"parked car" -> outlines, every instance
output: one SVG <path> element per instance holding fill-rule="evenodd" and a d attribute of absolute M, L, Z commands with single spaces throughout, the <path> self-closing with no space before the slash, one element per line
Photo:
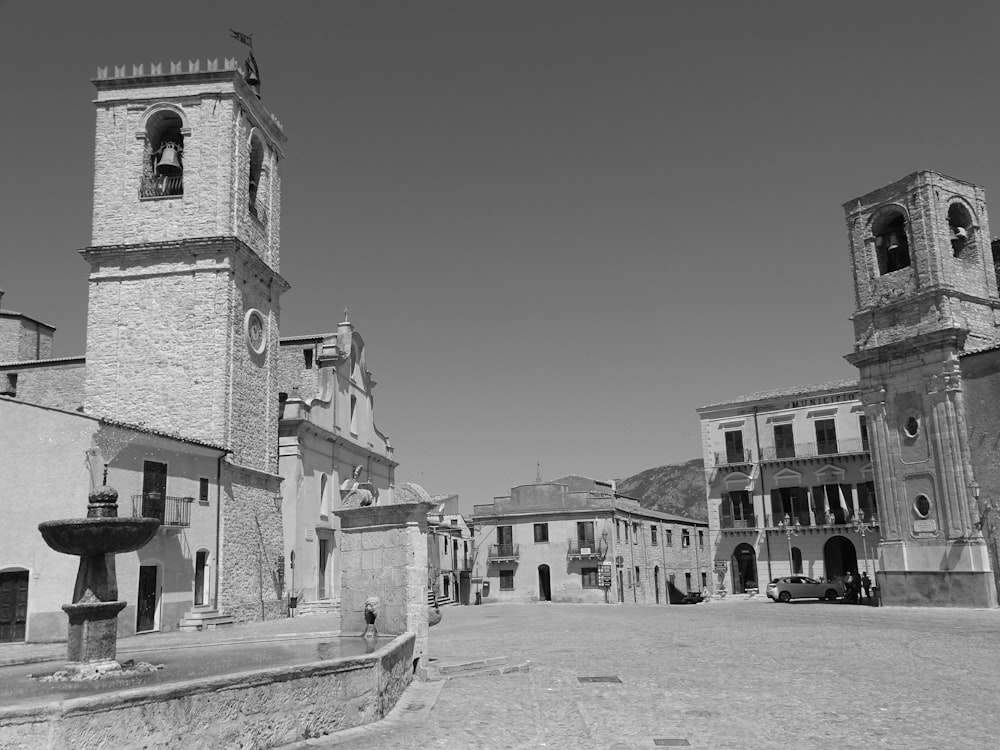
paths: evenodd
<path fill-rule="evenodd" d="M 776 602 L 787 603 L 793 599 L 808 598 L 816 598 L 821 601 L 826 600 L 834 601 L 843 593 L 842 588 L 839 584 L 821 581 L 803 576 L 790 576 L 772 579 L 766 586 L 766 596 Z"/>
<path fill-rule="evenodd" d="M 703 601 L 704 597 L 702 593 L 696 592 L 688 591 L 681 600 L 680 604 L 688 604 L 699 603 Z"/>

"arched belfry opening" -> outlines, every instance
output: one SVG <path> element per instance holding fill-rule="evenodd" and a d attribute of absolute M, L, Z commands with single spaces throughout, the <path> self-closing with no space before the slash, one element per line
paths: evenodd
<path fill-rule="evenodd" d="M 972 247 L 972 237 L 974 230 L 974 223 L 970 212 L 963 203 L 955 202 L 950 205 L 947 216 L 951 244 L 954 257 L 967 258 L 966 251 Z"/>
<path fill-rule="evenodd" d="M 882 215 L 873 226 L 873 233 L 875 240 L 875 246 L 880 276 L 911 266 L 908 240 L 906 230 L 906 219 L 900 211 L 889 211 Z"/>
<path fill-rule="evenodd" d="M 263 223 L 266 223 L 266 214 L 258 198 L 262 179 L 265 150 L 259 137 L 253 136 L 250 143 L 249 190 L 249 213 Z"/>
<path fill-rule="evenodd" d="M 145 129 L 146 143 L 140 196 L 144 198 L 171 197 L 183 195 L 183 180 L 184 126 L 180 114 L 172 109 L 160 109 L 152 114 L 147 120 Z"/>

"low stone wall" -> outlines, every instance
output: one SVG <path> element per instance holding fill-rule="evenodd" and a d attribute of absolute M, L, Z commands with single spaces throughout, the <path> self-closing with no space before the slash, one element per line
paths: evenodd
<path fill-rule="evenodd" d="M 31 707 L 0 708 L 0 750 L 102 750 L 142 748 L 146 750 L 168 750 L 180 747 L 190 750 L 239 748 L 245 750 L 271 748 L 383 719 L 413 678 L 414 633 L 405 633 L 372 654 L 133 689 Z"/>

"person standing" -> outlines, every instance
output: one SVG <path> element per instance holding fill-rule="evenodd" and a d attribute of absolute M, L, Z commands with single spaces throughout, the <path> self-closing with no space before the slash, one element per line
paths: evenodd
<path fill-rule="evenodd" d="M 867 604 L 872 604 L 871 595 L 871 591 L 870 591 L 872 583 L 866 571 L 862 574 L 861 579 L 861 584 L 864 591 L 865 596 L 865 600 Z"/>
<path fill-rule="evenodd" d="M 854 592 L 854 579 L 851 571 L 847 571 L 844 578 L 844 596 L 843 603 L 852 603 Z"/>

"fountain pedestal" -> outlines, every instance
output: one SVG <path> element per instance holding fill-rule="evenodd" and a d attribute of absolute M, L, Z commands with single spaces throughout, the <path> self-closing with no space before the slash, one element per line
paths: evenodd
<path fill-rule="evenodd" d="M 119 601 L 115 565 L 115 554 L 138 550 L 152 539 L 161 523 L 157 518 L 117 518 L 117 491 L 110 487 L 103 487 L 89 495 L 87 518 L 42 522 L 38 527 L 46 543 L 55 551 L 81 556 L 72 602 L 62 607 L 69 619 L 67 653 L 68 667 L 115 661 L 117 642 L 117 616 L 126 606 L 126 602 Z"/>

